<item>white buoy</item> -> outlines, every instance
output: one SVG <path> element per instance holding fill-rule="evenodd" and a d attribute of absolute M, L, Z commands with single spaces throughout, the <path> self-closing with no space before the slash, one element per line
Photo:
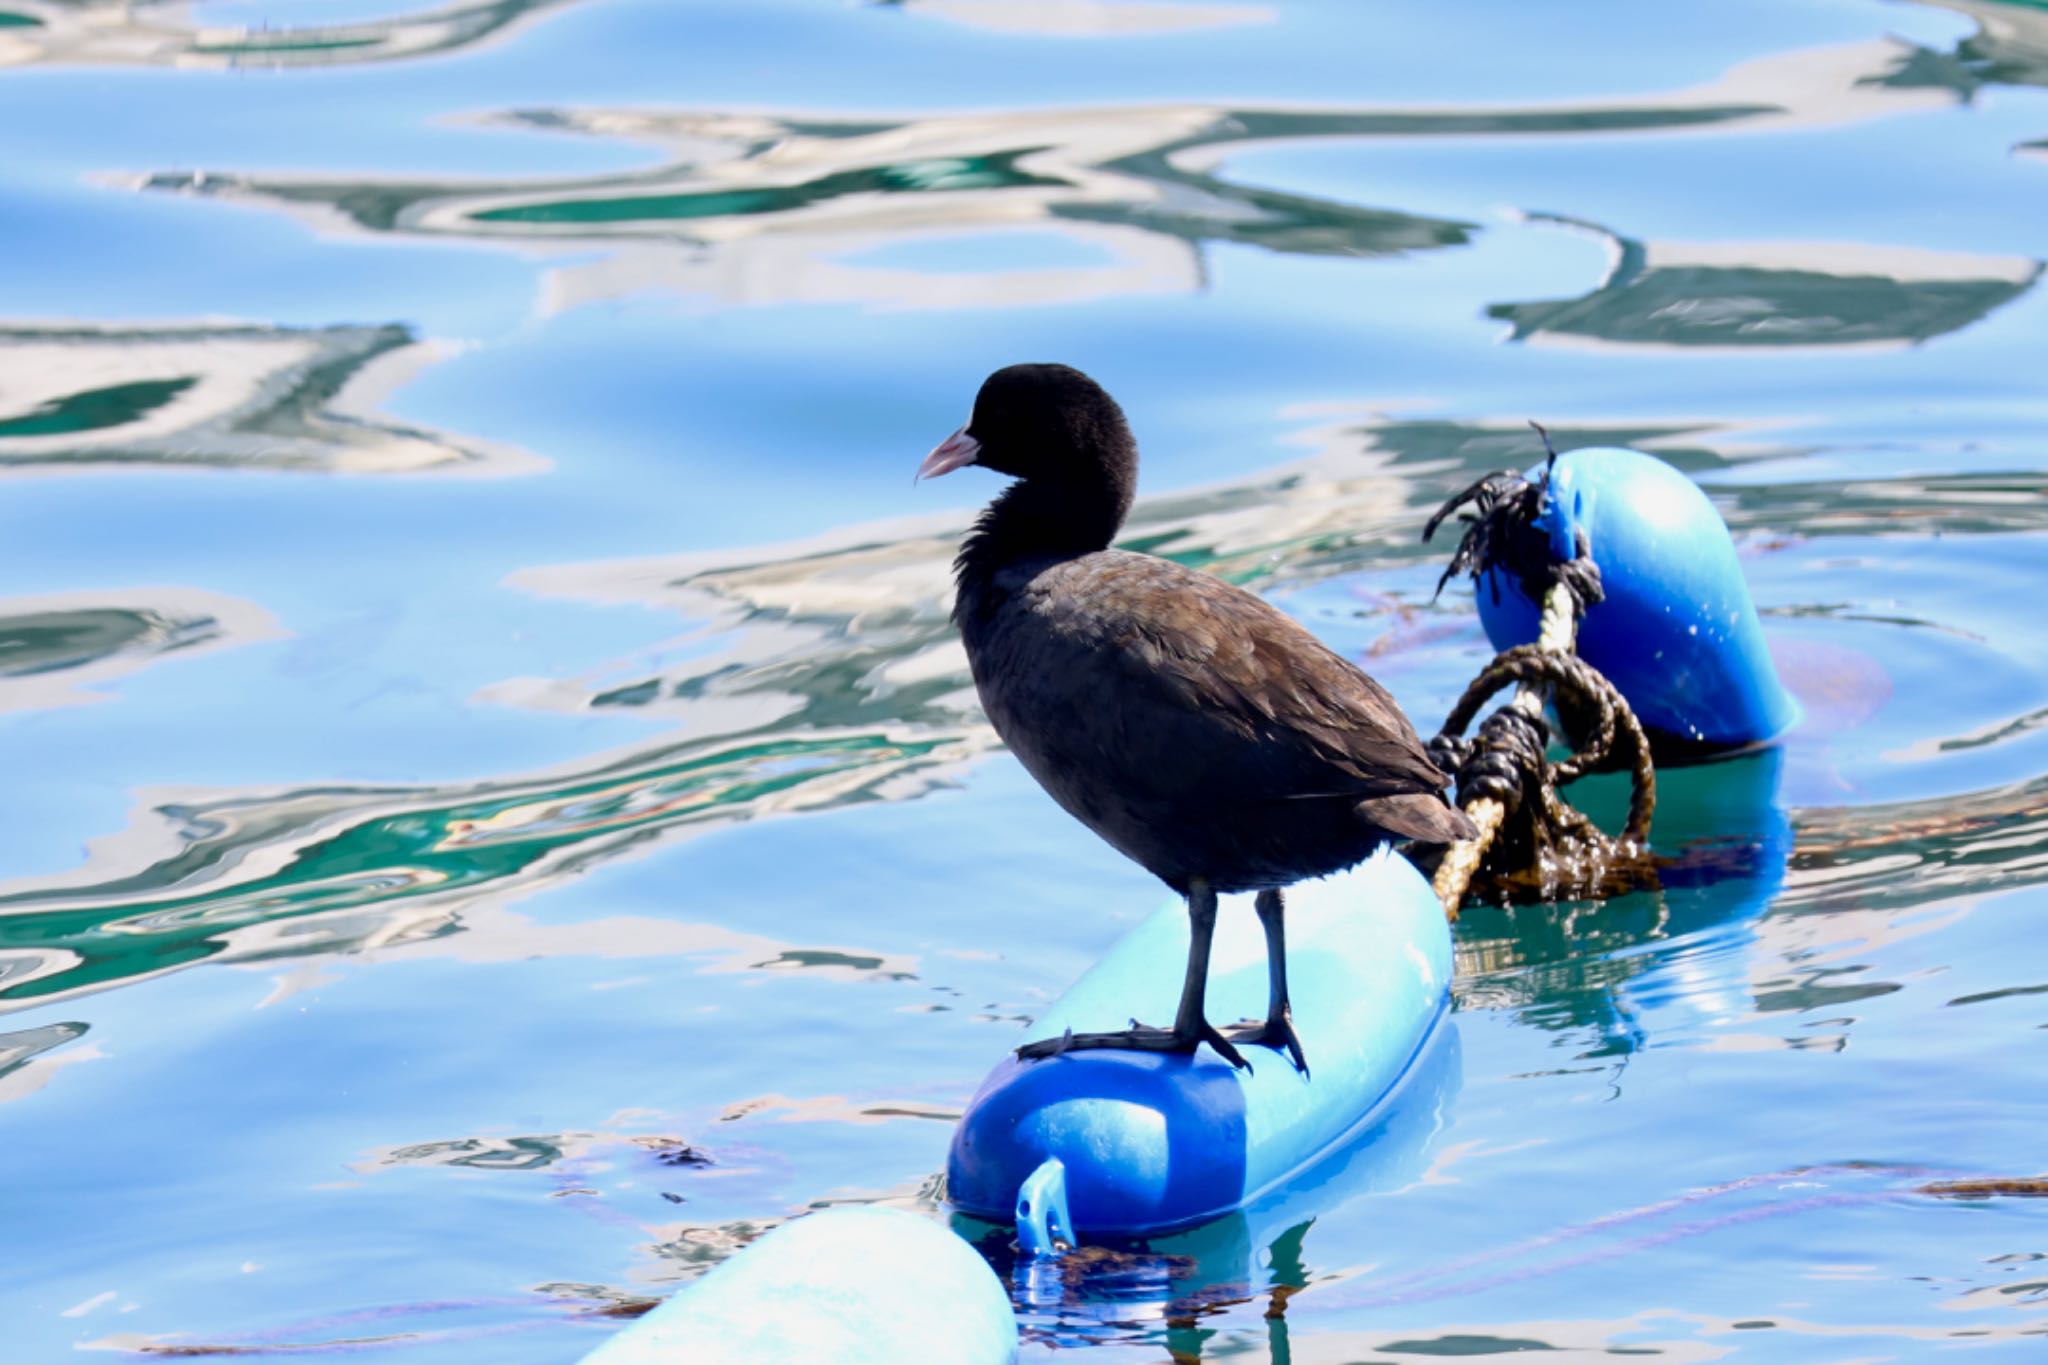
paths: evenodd
<path fill-rule="evenodd" d="M 835 1365 L 1003 1365 L 1015 1356 L 1019 1335 L 1007 1293 L 980 1255 L 940 1223 L 887 1207 L 849 1207 L 817 1212 L 776 1229 L 661 1304 L 584 1358 L 582 1365 L 769 1365 L 779 1362 L 830 1362 Z"/>

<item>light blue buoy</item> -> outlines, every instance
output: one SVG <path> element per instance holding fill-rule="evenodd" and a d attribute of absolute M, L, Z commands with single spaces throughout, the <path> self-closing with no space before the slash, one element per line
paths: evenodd
<path fill-rule="evenodd" d="M 581 1365 L 755 1365 L 765 1362 L 829 1361 L 836 1365 L 895 1365 L 911 1359 L 926 1365 L 1003 1365 L 1014 1358 L 1019 1336 L 1008 1294 L 982 1257 L 946 1227 L 913 1214 L 884 1207 L 853 1207 L 819 1211 L 778 1228 L 683 1289 L 585 1357 Z"/>
<path fill-rule="evenodd" d="M 1277 1050 L 1246 1048 L 1253 1072 L 1236 1071 L 1205 1047 L 1192 1056 L 1091 1049 L 1031 1062 L 1009 1057 L 989 1075 L 957 1127 L 948 1163 L 948 1196 L 964 1212 L 999 1223 L 1017 1218 L 1019 1194 L 1031 1183 L 1039 1211 L 1053 1182 L 1041 1169 L 1056 1159 L 1072 1228 L 1083 1234 L 1148 1236 L 1230 1213 L 1275 1190 L 1367 1123 L 1389 1102 L 1447 1007 L 1452 951 L 1444 912 L 1428 883 L 1407 860 L 1384 850 L 1349 872 L 1288 890 L 1287 947 L 1294 1021 L 1313 1073 L 1304 1079 Z M 1141 922 L 1033 1026 L 1030 1038 L 1123 1028 L 1131 1018 L 1170 1019 L 1177 1004 L 1188 941 L 1187 915 L 1178 901 Z M 1263 938 L 1247 896 L 1226 898 L 1213 945 L 1208 992 L 1211 1019 L 1264 1018 L 1268 982 Z M 1059 1240 L 1046 1229 L 1019 1229 L 1023 1243 Z"/>
<path fill-rule="evenodd" d="M 1797 721 L 1797 705 L 1780 683 L 1728 530 L 1706 495 L 1680 471 L 1653 456 L 1620 448 L 1585 448 L 1559 455 L 1550 470 L 1548 495 L 1537 521 L 1559 562 L 1576 558 L 1581 536 L 1600 572 L 1605 598 L 1587 609 L 1578 634 L 1578 653 L 1617 686 L 1665 757 L 1699 756 L 1771 741 Z M 1476 605 L 1486 633 L 1497 651 L 1535 641 L 1540 612 L 1512 569 L 1492 564 L 1480 570 Z M 1545 477 L 1541 464 L 1526 475 L 1534 483 Z"/>

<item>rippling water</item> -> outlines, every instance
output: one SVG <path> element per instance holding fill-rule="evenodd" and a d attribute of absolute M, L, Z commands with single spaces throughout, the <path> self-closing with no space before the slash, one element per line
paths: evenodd
<path fill-rule="evenodd" d="M 1287 1194 L 1209 1228 L 1060 1271 L 1013 1266 L 1001 1232 L 964 1223 L 1014 1285 L 1032 1357 L 1339 1362 L 1550 1350 L 1554 1359 L 1910 1360 L 1947 1345 L 2021 1361 L 2048 1348 L 2048 1206 L 1928 1194 L 1930 1181 L 2039 1174 L 2048 1115 L 2048 969 L 2035 914 L 2048 873 L 2048 304 L 2048 8 L 2036 3 L 1378 6 L 1187 0 L 810 0 L 197 3 L 0 0 L 0 1039 L 7 1358 L 55 1361 L 76 1350 L 558 1362 L 776 1221 L 831 1202 L 889 1201 L 944 1216 L 935 1178 L 958 1107 L 1027 1020 L 1163 893 L 1052 808 L 993 741 L 945 617 L 950 549 L 989 482 L 906 485 L 997 364 L 1058 357 L 1096 373 L 1127 405 L 1147 457 L 1130 543 L 1257 587 L 1378 673 L 1427 728 L 1487 654 L 1469 604 L 1416 532 L 1447 492 L 1534 455 L 1528 417 L 1568 444 L 1636 444 L 1698 477 L 1729 519 L 1805 726 L 1777 753 L 1666 776 L 1656 836 L 1682 869 L 1661 894 L 1465 916 L 1456 1027 L 1390 1124 Z"/>

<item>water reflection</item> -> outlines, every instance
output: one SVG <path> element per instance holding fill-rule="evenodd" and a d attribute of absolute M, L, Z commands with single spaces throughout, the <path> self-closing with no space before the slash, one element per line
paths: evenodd
<path fill-rule="evenodd" d="M 1642 243 L 1589 224 L 1555 217 L 1536 218 L 1596 233 L 1611 243 L 1613 265 L 1598 289 L 1572 300 L 1494 304 L 1487 314 L 1512 323 L 1514 340 L 1560 339 L 1639 346 L 1745 346 L 1804 347 L 1919 342 L 1967 327 L 2026 292 L 2039 277 L 2043 266 L 2032 260 L 1826 243 Z"/>
<path fill-rule="evenodd" d="M 1929 4 L 1966 16 L 1978 24 L 1977 32 L 1959 41 L 1950 53 L 1917 48 L 1902 57 L 1894 70 L 1872 82 L 1899 88 L 1937 88 L 1949 90 L 1968 101 L 1986 86 L 2004 85 L 2048 86 L 2048 16 L 2031 0 L 1923 0 Z"/>
<path fill-rule="evenodd" d="M 2048 504 L 2040 474 L 2015 469 L 1942 472 L 1882 478 L 1831 479 L 1821 470 L 1818 477 L 1762 486 L 1728 488 L 1719 506 L 1733 529 L 1774 534 L 1782 541 L 1844 537 L 1910 537 L 1930 534 L 2023 535 L 2048 529 Z M 1776 614 L 1800 617 L 1836 616 L 1839 606 L 1814 602 L 1780 608 Z"/>
<path fill-rule="evenodd" d="M 871 0 L 872 3 L 1001 33 L 1029 33 L 1069 37 L 1128 36 L 1229 27 L 1272 22 L 1277 16 L 1271 6 L 1215 0 Z"/>
<path fill-rule="evenodd" d="M 892 307 L 1011 307 L 1204 288 L 1206 246 L 1227 242 L 1298 255 L 1384 256 L 1466 245 L 1479 227 L 1460 219 L 1268 189 L 1228 177 L 1219 164 L 1234 151 L 1284 141 L 1437 137 L 1555 137 L 1865 119 L 1926 102 L 1933 92 L 1898 76 L 1918 52 L 1894 41 L 1758 58 L 1702 86 L 1630 101 L 1474 109 L 1287 109 L 1158 104 L 943 114 L 909 120 L 647 109 L 519 109 L 492 116 L 499 126 L 655 144 L 670 160 L 654 170 L 568 178 L 460 182 L 251 174 L 219 169 L 147 175 L 142 188 L 247 200 L 311 218 L 323 227 L 545 247 L 561 259 L 546 272 L 543 307 L 554 311 L 656 289 L 743 303 L 856 302 Z M 1864 260 L 1845 263 L 1837 247 L 1643 245 L 1615 237 L 1620 265 L 1601 287 L 1583 299 L 1495 305 L 1518 337 L 1565 336 L 1644 344 L 1820 345 L 1925 339 L 1965 326 L 2027 288 L 2035 263 L 1861 249 Z M 949 18 L 1107 31 L 1128 20 L 1204 22 L 1251 17 L 1236 6 L 1095 3 L 1017 7 L 995 0 L 942 5 Z"/>
<path fill-rule="evenodd" d="M 1574 1060 L 1627 1057 L 1648 1040 L 1639 1020 L 1638 980 L 1669 969 L 1674 958 L 1685 960 L 1690 999 L 1711 1011 L 1726 1002 L 1731 983 L 1718 979 L 1741 969 L 1742 957 L 1725 941 L 1701 952 L 1698 945 L 1731 927 L 1747 925 L 1766 914 L 1783 884 L 1793 845 L 1792 824 L 1777 792 L 1786 756 L 1776 747 L 1728 761 L 1660 773 L 1655 841 L 1669 859 L 1659 888 L 1606 901 L 1553 905 L 1470 906 L 1456 924 L 1454 997 L 1463 1009 L 1514 1009 L 1526 1023 L 1549 1031 L 1582 1034 L 1589 1040 Z M 1627 790 L 1610 776 L 1575 784 L 1570 798 L 1607 827 L 1616 826 Z M 1653 981 L 1647 988 L 1662 994 L 1669 987 Z"/>
<path fill-rule="evenodd" d="M 81 1021 L 66 1021 L 10 1032 L 0 1032 L 0 1103 L 19 1099 L 41 1088 L 52 1073 L 53 1067 L 47 1062 L 30 1070 L 30 1063 L 83 1037 L 89 1030 L 89 1025 Z M 96 1055 L 88 1049 L 64 1054 L 60 1062 L 75 1062 Z"/>
<path fill-rule="evenodd" d="M 892 307 L 1003 307 L 1202 288 L 1204 247 L 1224 242 L 1301 255 L 1384 256 L 1466 245 L 1478 227 L 1469 221 L 1263 188 L 1228 177 L 1219 167 L 1235 151 L 1280 142 L 1437 137 L 1558 137 L 1862 119 L 1928 102 L 1931 92 L 1887 80 L 1910 49 L 1888 41 L 1764 58 L 1737 66 L 1707 85 L 1634 100 L 1476 109 L 1232 108 L 1194 104 L 1078 107 L 942 114 L 905 120 L 717 111 L 534 108 L 493 115 L 495 125 L 653 144 L 670 158 L 655 170 L 568 178 L 454 182 L 180 171 L 145 176 L 141 188 L 251 201 L 311 218 L 322 227 L 549 247 L 564 258 L 547 275 L 545 306 L 556 310 L 653 289 L 747 303 L 856 301 Z M 2032 264 L 1990 260 L 1978 276 L 1895 253 L 1874 253 L 1869 271 L 1851 277 L 1828 252 L 1749 247 L 1708 261 L 1675 246 L 1623 246 L 1655 259 L 1624 270 L 1587 301 L 1499 306 L 1521 335 L 1559 332 L 1693 343 L 1725 336 L 1809 343 L 1932 336 L 1959 327 L 2025 287 Z M 1019 8 L 1020 21 L 1057 26 L 1080 13 L 1217 18 L 1233 6 L 1096 5 Z M 1009 5 L 950 5 L 952 16 L 1008 17 Z"/>
<path fill-rule="evenodd" d="M 1118 335 L 1155 395 L 1187 354 L 1257 348 L 1242 384 L 1190 396 L 1169 427 L 1208 469 L 1294 424 L 1312 458 L 1144 505 L 1131 542 L 1258 586 L 1385 677 L 1426 726 L 1485 650 L 1460 590 L 1428 604 L 1441 552 L 1413 544 L 1420 517 L 1455 484 L 1538 456 L 1524 416 L 1580 443 L 1648 445 L 1702 478 L 1732 521 L 1775 640 L 1812 651 L 1831 695 L 1755 803 L 1763 764 L 1673 775 L 1657 836 L 1693 879 L 1605 906 L 1471 912 L 1459 932 L 1468 1075 L 1425 1178 L 1214 1229 L 1029 1295 L 1040 1349 L 1330 1363 L 1443 1355 L 1898 1356 L 1903 1341 L 2026 1343 L 1991 1305 L 2035 1302 L 2025 1204 L 1892 1208 L 1672 1241 L 1759 1203 L 1617 1222 L 1706 1181 L 1818 1159 L 1938 1153 L 1993 1174 L 2025 1163 L 2046 979 L 2017 922 L 2048 873 L 2041 633 L 2026 610 L 2048 521 L 2026 354 L 2045 304 L 2022 225 L 2048 154 L 2041 5 L 1776 6 L 1756 25 L 1598 10 L 1378 13 L 1240 0 L 939 0 L 678 10 L 658 4 L 0 0 L 0 60 L 38 138 L 30 194 L 43 299 L 0 333 L 0 449 L 31 563 L 17 593 L 96 584 L 94 594 L 0 602 L 0 711 L 47 772 L 20 786 L 13 845 L 40 870 L 84 832 L 99 836 L 73 872 L 0 884 L 0 1029 L 0 1102 L 18 1135 L 19 1353 L 39 1361 L 122 1330 L 159 1353 L 432 1355 L 516 1324 L 534 1336 L 468 1356 L 567 1361 L 598 1339 L 572 1306 L 690 1277 L 827 1189 L 944 1214 L 918 1184 L 1006 1018 L 1087 954 L 1091 854 L 1006 764 L 954 801 L 921 803 L 991 752 L 944 615 L 953 520 L 891 521 L 805 544 L 637 563 L 557 564 L 656 543 L 647 489 L 674 484 L 660 308 L 603 309 L 632 292 L 943 308 L 1155 296 L 1064 313 L 881 319 L 906 367 L 853 399 L 870 433 L 944 346 Z M 830 307 L 684 316 L 685 388 L 755 383 L 863 330 Z M 245 601 L 141 588 L 165 576 L 264 601 L 326 653 L 354 650 L 364 598 L 406 597 L 405 622 L 317 679 L 272 667 L 274 623 Z M 234 471 L 517 473 L 540 461 L 451 435 L 469 421 L 558 456 L 547 481 L 233 479 Z M 1001 909 L 1041 838 L 1073 855 L 1036 889 L 1059 932 Z M 1591 215 L 1634 270 L 1606 278 L 1596 250 L 1496 204 Z M 380 573 L 324 580 L 313 566 L 347 521 Z M 463 331 L 478 349 L 405 393 L 403 421 L 376 402 Z M 1327 343 L 1344 280 L 1365 290 L 1354 364 Z M 476 300 L 531 271 L 559 322 Z M 220 316 L 331 323 L 356 316 L 425 329 L 227 326 Z M 702 1170 L 632 1141 L 675 1135 L 710 1153 Z M 201 165 L 135 197 L 107 176 Z M 45 324 L 78 309 L 168 325 Z M 768 437 L 817 414 L 759 403 Z M 104 247 L 163 248 L 102 278 Z M 1240 59 L 1295 43 L 1302 70 Z M 241 89 L 232 68 L 299 67 Z M 480 1255 L 441 1255 L 452 1225 Z M 823 518 L 813 485 L 787 515 Z"/>
<path fill-rule="evenodd" d="M 1808 808 L 1789 820 L 1774 796 L 1781 755 L 1773 750 L 1738 762 L 1673 772 L 1660 779 L 1659 845 L 1679 850 L 1662 889 L 1595 905 L 1468 907 L 1457 927 L 1457 1000 L 1464 1009 L 1513 1009 L 1526 1025 L 1581 1038 L 1573 1062 L 1623 1061 L 1651 1040 L 1642 1017 L 1659 1010 L 1659 1045 L 1712 1035 L 1718 1047 L 1840 1050 L 1860 1019 L 1848 1007 L 1900 991 L 1903 983 L 1869 975 L 1868 959 L 1890 944 L 1941 932 L 1967 916 L 1977 896 L 2048 882 L 2048 783 L 2035 780 L 1959 798 L 1850 808 Z M 1726 1024 L 1746 1017 L 1759 1027 L 1736 1035 Z M 1771 1015 L 1795 1016 L 1772 1027 Z"/>
<path fill-rule="evenodd" d="M 422 341 L 406 326 L 295 328 L 205 324 L 115 327 L 16 326 L 0 327 L 0 366 L 9 381 L 0 409 L 0 471 L 72 470 L 123 465 L 195 466 L 383 474 L 429 471 L 492 474 L 532 473 L 547 465 L 527 452 L 393 421 L 376 413 L 381 398 L 448 353 L 445 347 Z"/>
<path fill-rule="evenodd" d="M 1801 813 L 1800 846 L 1778 904 L 1787 915 L 1820 915 L 1854 910 L 1887 917 L 1961 895 L 2036 885 L 2048 879 L 2048 779 L 2037 778 L 1981 792 L 1859 808 L 1813 809 Z"/>
<path fill-rule="evenodd" d="M 282 633 L 270 614 L 252 604 L 195 589 L 142 588 L 113 592 L 76 592 L 0 600 L 0 712 L 66 705 L 102 698 L 102 686 L 171 655 L 188 656 L 278 636 Z"/>
<path fill-rule="evenodd" d="M 0 0 L 0 66 L 33 64 L 174 66 L 188 68 L 272 69 L 376 63 L 440 54 L 472 47 L 569 0 L 487 0 L 346 23 L 274 26 L 267 20 L 258 28 L 203 25 L 195 22 L 189 5 L 160 0 Z"/>
<path fill-rule="evenodd" d="M 245 199 L 370 231 L 616 249 L 604 259 L 560 265 L 549 278 L 549 306 L 561 308 L 651 287 L 747 302 L 862 300 L 897 306 L 995 306 L 1199 287 L 1204 243 L 1245 242 L 1288 253 L 1382 256 L 1466 243 L 1473 224 L 1241 185 L 1199 166 L 1226 148 L 1258 140 L 1415 132 L 1556 128 L 1557 114 L 1483 116 L 1230 110 L 1193 105 L 947 115 L 902 122 L 787 116 L 623 110 L 527 110 L 499 116 L 502 125 L 656 144 L 673 159 L 654 171 L 550 181 L 449 184 L 349 181 L 183 172 L 150 175 L 143 188 Z M 1592 128 L 1652 127 L 1731 116 L 1725 111 L 1619 110 L 1583 116 Z M 994 239 L 969 270 L 933 270 L 921 260 L 963 234 Z M 1019 235 L 1031 227 L 1057 228 L 1056 248 Z"/>
<path fill-rule="evenodd" d="M 389 1166 L 440 1166 L 499 1171 L 531 1171 L 571 1162 L 593 1167 L 619 1158 L 648 1162 L 670 1169 L 698 1169 L 720 1164 L 700 1148 L 666 1134 L 623 1134 L 612 1132 L 581 1132 L 500 1137 L 470 1137 L 404 1144 L 376 1151 L 354 1168 L 365 1175 Z"/>
<path fill-rule="evenodd" d="M 633 848 L 655 831 L 874 797 L 905 771 L 944 759 L 944 742 L 869 734 L 813 737 L 768 743 L 682 744 L 651 754 L 619 757 L 595 771 L 426 790 L 331 787 L 184 800 L 157 806 L 144 824 L 96 848 L 99 866 L 61 878 L 22 883 L 0 901 L 0 1010 L 212 960 L 247 962 L 414 945 L 471 929 L 482 941 L 440 948 L 458 954 L 530 956 L 543 943 L 559 952 L 613 955 L 733 954 L 752 970 L 802 963 L 804 948 L 710 926 L 637 918 L 556 927 L 552 934 L 482 900 L 569 876 L 596 860 Z M 882 954 L 832 951 L 817 959 L 822 970 L 848 970 L 840 962 L 874 961 L 883 972 L 904 970 Z"/>
<path fill-rule="evenodd" d="M 1271 1317 L 1263 1326 L 1214 1331 L 1199 1354 L 1188 1350 L 1169 1357 L 1177 1365 L 1190 1365 L 1198 1360 L 1270 1361 L 1275 1365 L 1379 1365 L 1383 1362 L 1534 1355 L 1539 1359 L 1579 1365 L 1631 1357 L 1653 1358 L 1663 1365 L 1703 1365 L 1741 1352 L 1778 1349 L 1769 1359 L 1875 1360 L 1904 1358 L 1894 1348 L 1907 1341 L 1923 1343 L 1926 1351 L 2009 1345 L 2021 1359 L 2038 1349 L 2039 1323 L 1978 1316 L 1966 1325 L 1919 1325 L 1888 1318 L 1814 1319 L 1777 1311 L 1769 1316 L 1725 1316 L 1654 1307 L 1611 1319 L 1560 1315 L 1503 1322 L 1482 1312 L 1463 1322 L 1446 1322 L 1440 1309 L 1426 1308 L 1374 1330 L 1292 1330 L 1285 1319 Z M 2008 1310 L 2033 1305 L 2007 1298 L 1975 1303 L 1952 1302 L 1943 1307 Z M 1890 1355 L 1840 1355 L 1846 1340 L 1894 1347 Z M 2029 1285 L 1989 1285 L 1988 1294 L 2028 1290 Z"/>

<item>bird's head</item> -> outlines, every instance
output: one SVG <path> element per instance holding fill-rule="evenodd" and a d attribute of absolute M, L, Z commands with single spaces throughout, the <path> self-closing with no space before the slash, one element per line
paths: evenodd
<path fill-rule="evenodd" d="M 1099 497 L 1106 489 L 1121 509 L 1127 507 L 1136 482 L 1137 450 L 1120 407 L 1098 383 L 1079 371 L 1063 364 L 1018 364 L 994 372 L 980 387 L 969 422 L 931 451 L 920 468 L 918 478 L 936 477 L 968 465 L 985 467 L 1037 486 Z"/>

